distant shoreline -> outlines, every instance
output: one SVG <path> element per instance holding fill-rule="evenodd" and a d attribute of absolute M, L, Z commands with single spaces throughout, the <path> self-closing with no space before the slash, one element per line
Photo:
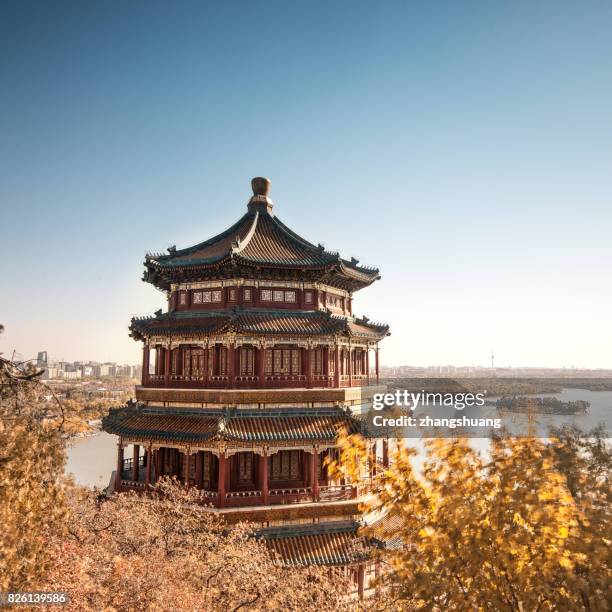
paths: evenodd
<path fill-rule="evenodd" d="M 381 384 L 385 384 L 392 388 L 399 388 L 411 391 L 417 391 L 421 390 L 441 392 L 473 392 L 486 390 L 489 396 L 494 395 L 507 395 L 518 394 L 535 395 L 543 393 L 559 393 L 564 389 L 570 388 L 594 391 L 612 391 L 612 378 L 541 378 L 519 377 L 514 378 L 506 377 L 465 377 L 439 376 L 437 377 L 381 377 Z"/>

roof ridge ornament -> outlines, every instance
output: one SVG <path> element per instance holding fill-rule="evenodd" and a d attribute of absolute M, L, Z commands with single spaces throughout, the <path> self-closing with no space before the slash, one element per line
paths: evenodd
<path fill-rule="evenodd" d="M 266 212 L 272 215 L 273 201 L 267 196 L 272 182 L 266 177 L 254 177 L 251 181 L 253 196 L 249 199 L 248 208 L 249 212 Z"/>

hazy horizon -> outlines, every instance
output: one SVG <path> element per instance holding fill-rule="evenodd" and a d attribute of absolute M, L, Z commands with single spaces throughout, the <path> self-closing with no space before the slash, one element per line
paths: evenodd
<path fill-rule="evenodd" d="M 612 5 L 564 2 L 413 5 L 402 3 L 225 4 L 140 2 L 57 3 L 5 3 L 0 10 L 0 71 L 4 87 L 0 102 L 0 201 L 2 205 L 2 291 L 0 351 L 10 355 L 14 348 L 29 359 L 44 349 L 54 358 L 140 363 L 142 346 L 127 336 L 130 317 L 166 308 L 163 294 L 141 281 L 144 253 L 195 244 L 227 228 L 245 212 L 253 175 L 269 176 L 277 216 L 310 241 L 380 268 L 383 279 L 355 295 L 354 313 L 390 323 L 392 335 L 381 343 L 382 364 L 455 363 L 488 365 L 492 349 L 501 364 L 543 364 L 537 367 L 612 368 L 612 285 L 609 280 L 612 259 L 612 79 Z"/>

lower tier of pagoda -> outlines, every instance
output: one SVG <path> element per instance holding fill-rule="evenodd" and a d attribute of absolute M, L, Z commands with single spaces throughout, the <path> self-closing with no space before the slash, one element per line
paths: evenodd
<path fill-rule="evenodd" d="M 113 484 L 114 491 L 134 490 L 145 491 L 163 477 L 173 477 L 187 486 L 200 489 L 203 502 L 217 508 L 233 508 L 305 503 L 337 502 L 357 499 L 360 486 L 330 479 L 327 468 L 328 460 L 337 459 L 336 437 L 341 429 L 353 434 L 359 430 L 359 422 L 347 411 L 336 407 L 296 409 L 240 409 L 210 410 L 163 408 L 132 404 L 125 408 L 112 411 L 103 421 L 103 430 L 119 436 L 117 462 Z M 366 474 L 372 479 L 377 464 L 375 449 Z M 124 449 L 131 445 L 132 457 L 124 457 Z M 383 465 L 388 454 L 383 446 Z"/>
<path fill-rule="evenodd" d="M 144 490 L 163 476 L 172 477 L 189 487 L 200 489 L 203 502 L 218 508 L 231 508 L 317 502 L 328 502 L 357 499 L 359 487 L 330 481 L 324 463 L 329 451 L 318 452 L 313 447 L 306 450 L 280 450 L 271 455 L 262 455 L 252 452 L 239 452 L 228 457 L 223 454 L 218 457 L 206 450 L 188 454 L 174 448 L 162 447 L 142 452 L 139 445 L 133 445 L 133 456 L 126 459 L 123 455 L 123 447 L 119 447 L 117 470 L 114 482 L 114 491 Z"/>

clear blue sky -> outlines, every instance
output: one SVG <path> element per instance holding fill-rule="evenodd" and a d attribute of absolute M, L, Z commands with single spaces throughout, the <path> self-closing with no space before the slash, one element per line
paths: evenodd
<path fill-rule="evenodd" d="M 15 348 L 28 357 L 45 348 L 54 358 L 140 361 L 139 346 L 126 335 L 130 315 L 149 313 L 162 304 L 160 293 L 140 281 L 144 252 L 191 244 L 227 227 L 245 211 L 252 175 L 269 175 L 278 217 L 308 238 L 382 268 L 383 280 L 356 296 L 356 313 L 391 322 L 393 335 L 383 343 L 384 364 L 486 364 L 492 347 L 500 364 L 612 367 L 612 237 L 612 4 L 601 2 L 218 2 L 4 2 L 0 4 L 0 195 L 2 239 L 0 320 L 6 327 L 0 347 L 7 354 Z"/>

